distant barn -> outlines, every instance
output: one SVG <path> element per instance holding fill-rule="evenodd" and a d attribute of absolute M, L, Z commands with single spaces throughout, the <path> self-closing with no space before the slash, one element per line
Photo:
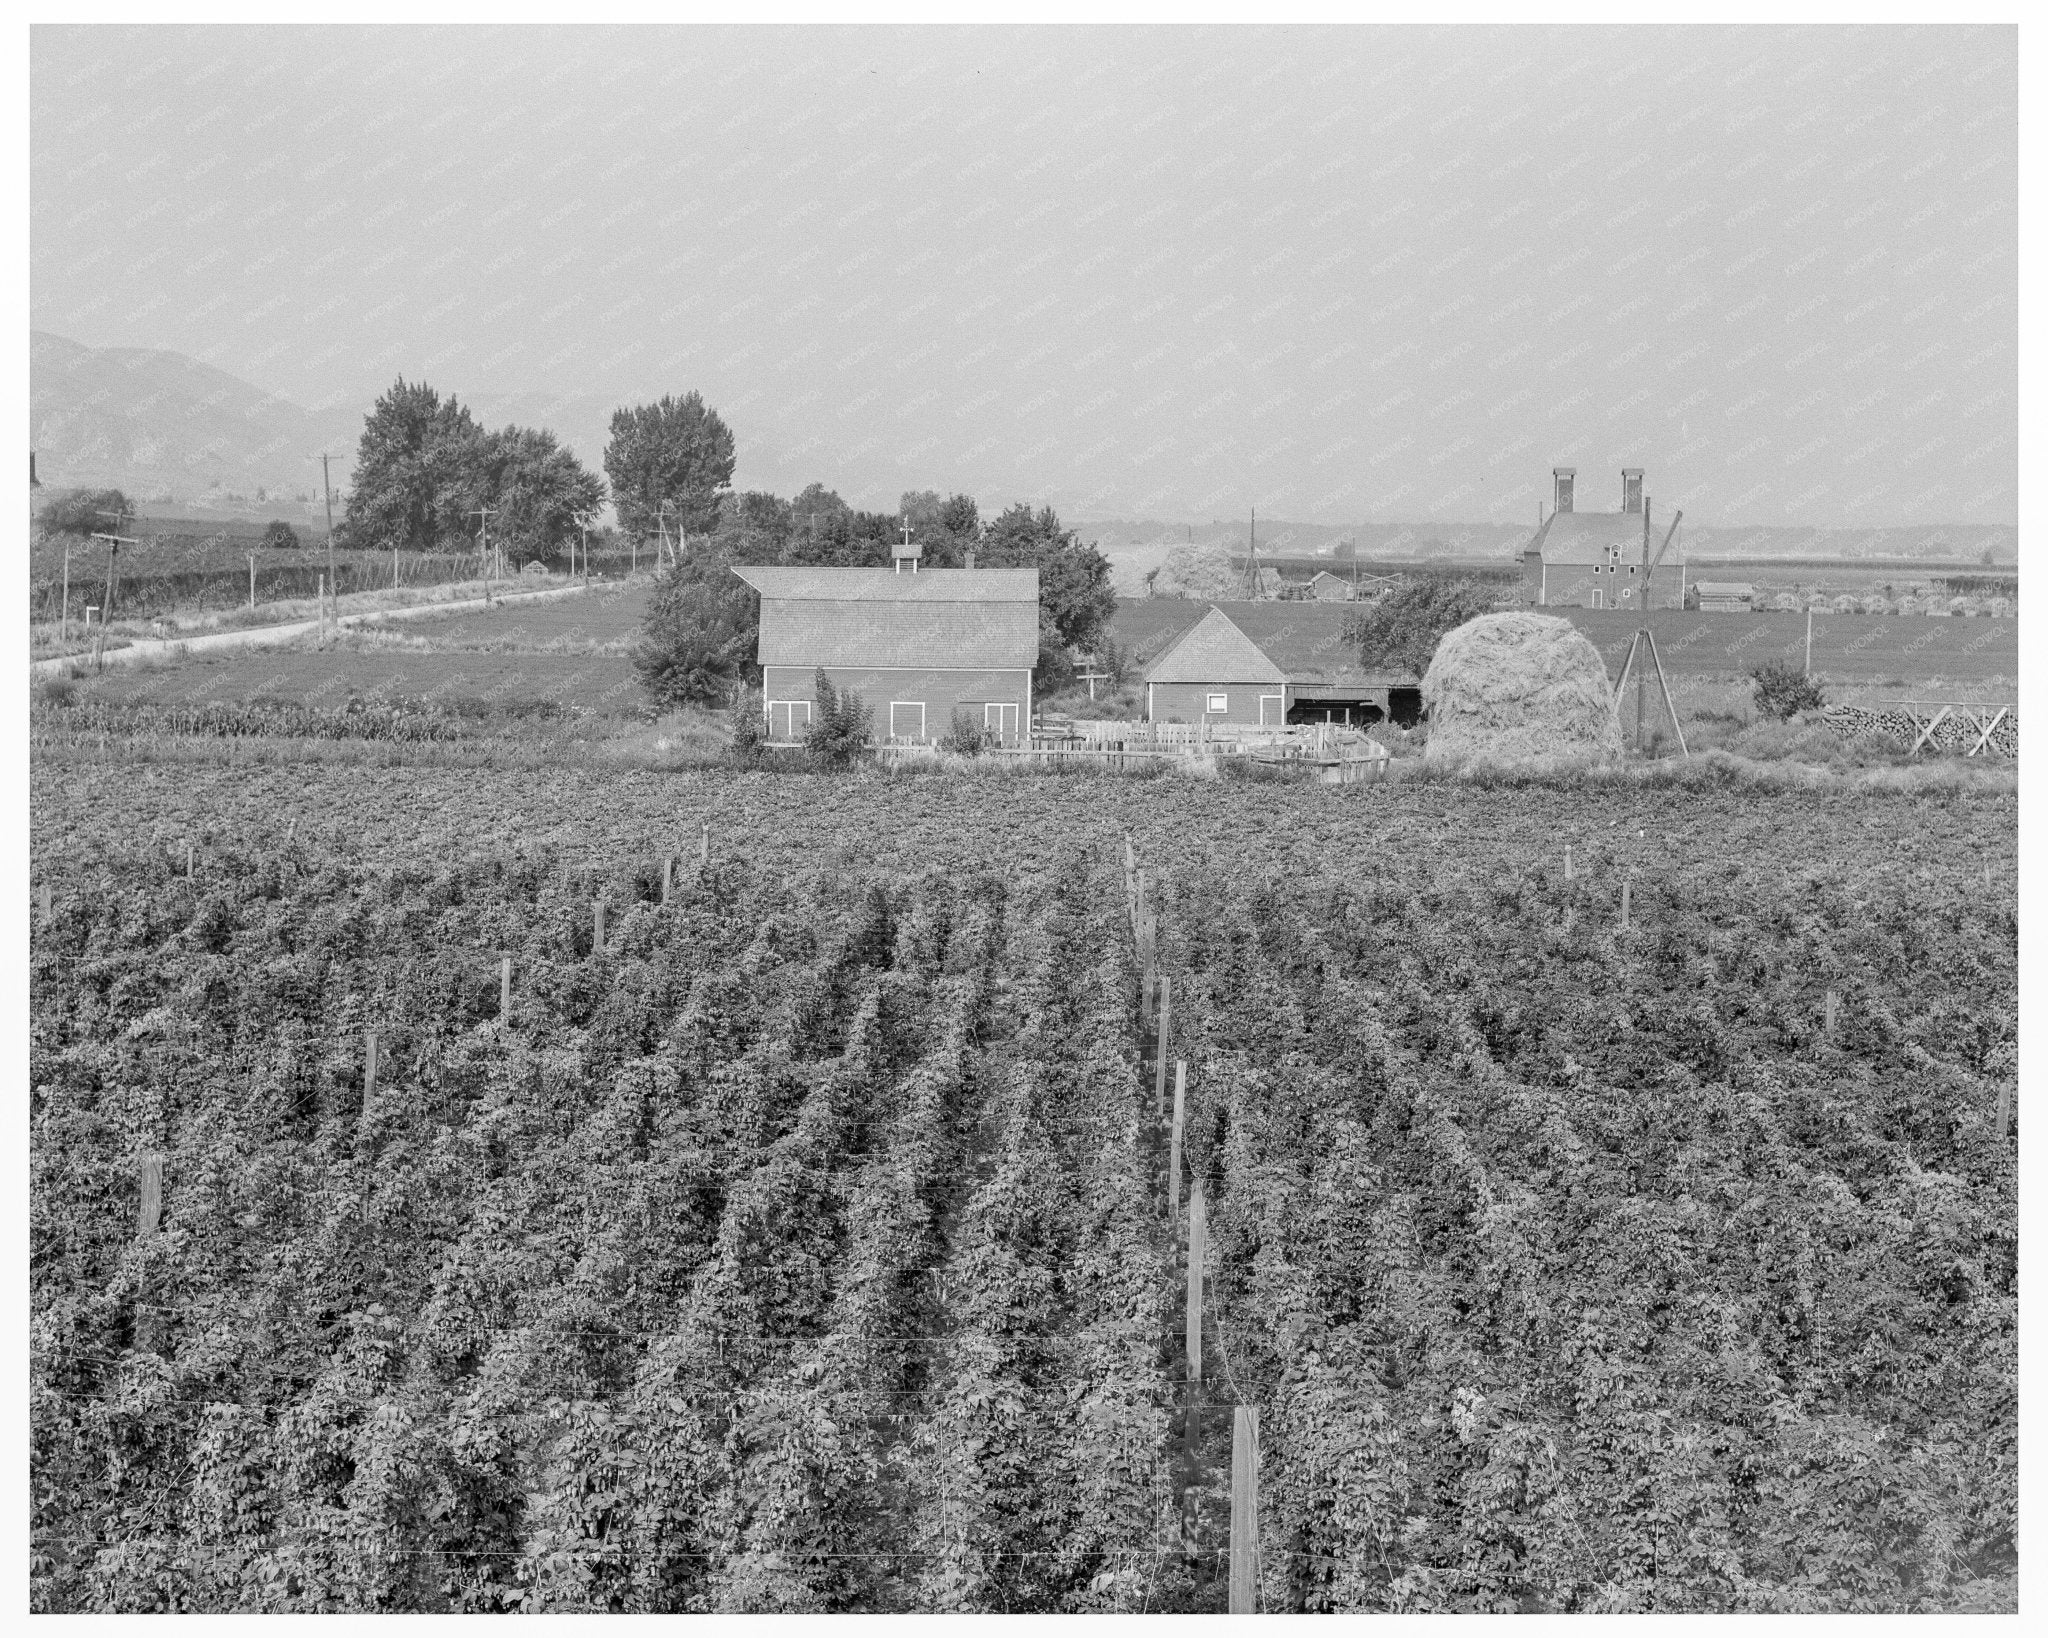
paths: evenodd
<path fill-rule="evenodd" d="M 1755 608 L 1756 599 L 1753 584 L 1745 582 L 1709 582 L 1701 581 L 1689 588 L 1686 595 L 1686 606 L 1709 612 L 1750 612 Z"/>
<path fill-rule="evenodd" d="M 763 671 L 764 708 L 771 740 L 799 739 L 814 716 L 816 673 L 822 668 L 833 688 L 859 695 L 872 710 L 876 736 L 901 743 L 933 741 L 945 735 L 957 711 L 1014 745 L 1028 732 L 1039 635 L 1038 575 L 1035 569 L 918 569 L 915 547 L 899 552 L 895 569 L 746 566 L 733 570 L 762 597 L 757 657 Z"/>
<path fill-rule="evenodd" d="M 1577 511 L 1574 502 L 1576 468 L 1553 468 L 1554 511 L 1539 527 L 1523 554 L 1525 599 L 1532 605 L 1614 609 L 1640 608 L 1651 546 L 1639 468 L 1622 470 L 1622 510 L 1613 513 Z"/>

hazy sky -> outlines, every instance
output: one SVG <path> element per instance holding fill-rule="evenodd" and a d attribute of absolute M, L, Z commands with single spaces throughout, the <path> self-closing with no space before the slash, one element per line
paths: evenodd
<path fill-rule="evenodd" d="M 367 398 L 401 372 L 463 396 L 533 395 L 591 455 L 609 404 L 697 388 L 736 428 L 743 481 L 823 479 L 873 502 L 911 483 L 1103 516 L 1532 521 L 1554 462 L 1578 465 L 1581 506 L 1618 506 L 1617 467 L 1643 465 L 1651 494 L 1704 525 L 2016 521 L 2016 42 L 2012 29 L 762 30 L 42 29 L 32 40 L 32 322 L 81 342 L 178 349 L 312 407 Z"/>

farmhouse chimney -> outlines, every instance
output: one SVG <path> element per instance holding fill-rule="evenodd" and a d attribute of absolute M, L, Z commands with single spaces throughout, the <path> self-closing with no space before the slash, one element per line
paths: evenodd
<path fill-rule="evenodd" d="M 1642 483 L 1643 471 L 1639 468 L 1623 468 L 1622 473 L 1622 510 L 1626 515 L 1642 512 Z"/>
<path fill-rule="evenodd" d="M 1569 513 L 1573 511 L 1573 494 L 1575 467 L 1553 467 L 1554 495 L 1553 511 L 1557 513 Z"/>

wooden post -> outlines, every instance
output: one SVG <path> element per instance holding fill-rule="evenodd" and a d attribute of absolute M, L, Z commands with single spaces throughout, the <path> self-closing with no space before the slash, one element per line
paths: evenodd
<path fill-rule="evenodd" d="M 251 551 L 248 555 L 249 579 L 249 608 L 253 611 L 256 607 L 256 568 L 255 553 Z"/>
<path fill-rule="evenodd" d="M 1176 1064 L 1175 1084 L 1170 1143 L 1170 1217 L 1177 1224 L 1179 1216 L 1185 1119 L 1185 1093 L 1186 1063 L 1182 1061 Z"/>
<path fill-rule="evenodd" d="M 593 954 L 602 954 L 605 944 L 605 905 L 603 899 L 594 902 L 593 913 Z"/>
<path fill-rule="evenodd" d="M 1206 1205 L 1203 1179 L 1197 1176 L 1191 1185 L 1189 1213 L 1188 1272 L 1185 1319 L 1185 1340 L 1189 1381 L 1199 1383 L 1202 1379 L 1201 1327 L 1202 1323 L 1202 1294 L 1206 1248 Z"/>
<path fill-rule="evenodd" d="M 501 958 L 500 981 L 500 1019 L 509 1017 L 511 1002 L 512 976 L 512 959 L 508 956 Z"/>
<path fill-rule="evenodd" d="M 162 1184 L 162 1156 L 154 1153 L 146 1153 L 140 1156 L 140 1203 L 138 1229 L 138 1237 L 146 1239 L 157 1233 L 160 1216 Z"/>
<path fill-rule="evenodd" d="M 1623 928 L 1628 927 L 1630 919 L 1631 901 L 1631 885 L 1628 879 L 1624 878 L 1622 885 L 1621 898 L 1621 910 L 1620 921 Z"/>
<path fill-rule="evenodd" d="M 60 645 L 68 646 L 68 590 L 70 549 L 67 544 L 63 556 L 62 589 L 60 608 Z"/>
<path fill-rule="evenodd" d="M 2013 1082 L 2008 1078 L 2001 1084 L 1996 1107 L 1996 1140 L 2001 1147 L 2007 1142 L 2013 1098 Z"/>
<path fill-rule="evenodd" d="M 1839 1005 L 1839 997 L 1836 991 L 1831 988 L 1825 992 L 1824 1003 L 1824 1034 L 1827 1039 L 1833 1040 L 1836 1033 Z"/>
<path fill-rule="evenodd" d="M 365 1030 L 365 1059 L 363 1103 L 366 1110 L 374 1093 L 379 1065 L 379 1041 L 377 1031 L 373 1028 Z"/>
<path fill-rule="evenodd" d="M 665 905 L 670 902 L 672 893 L 676 860 L 674 854 L 664 857 L 661 893 L 661 902 Z"/>
<path fill-rule="evenodd" d="M 185 875 L 188 882 L 194 878 L 194 851 L 192 842 L 188 839 L 185 845 Z"/>
<path fill-rule="evenodd" d="M 1567 844 L 1564 851 L 1564 878 L 1568 883 L 1574 879 L 1572 847 Z"/>
<path fill-rule="evenodd" d="M 1811 658 L 1813 631 L 1813 621 L 1812 610 L 1810 606 L 1806 610 L 1805 646 L 1803 674 L 1810 676 L 1811 670 Z"/>
<path fill-rule="evenodd" d="M 1229 1613 L 1255 1613 L 1257 1605 L 1259 1464 L 1258 1410 L 1242 1404 L 1235 1407 L 1232 1451 L 1229 1598 Z"/>
<path fill-rule="evenodd" d="M 1661 666 L 1661 660 L 1652 635 L 1646 630 L 1644 634 L 1647 642 L 1649 655 L 1671 720 L 1682 758 L 1689 760 L 1689 751 L 1665 674 Z"/>
<path fill-rule="evenodd" d="M 1158 1117 L 1164 1119 L 1166 1111 L 1165 1101 L 1167 1061 L 1170 1048 L 1171 1012 L 1171 986 L 1170 975 L 1161 975 L 1158 981 L 1160 993 L 1158 1023 L 1155 1050 L 1155 1106 Z"/>
<path fill-rule="evenodd" d="M 708 868 L 709 859 L 708 842 L 709 825 L 707 820 L 701 825 L 699 859 L 700 869 Z"/>

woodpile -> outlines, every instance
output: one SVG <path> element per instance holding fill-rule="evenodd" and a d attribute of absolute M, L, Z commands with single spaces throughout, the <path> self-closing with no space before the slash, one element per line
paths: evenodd
<path fill-rule="evenodd" d="M 2016 710 L 1996 705 L 1927 705 L 1903 702 L 1876 707 L 1839 704 L 1828 706 L 1823 714 L 1826 725 L 1846 738 L 1875 734 L 1899 741 L 1903 747 L 1925 751 L 2018 757 Z"/>

